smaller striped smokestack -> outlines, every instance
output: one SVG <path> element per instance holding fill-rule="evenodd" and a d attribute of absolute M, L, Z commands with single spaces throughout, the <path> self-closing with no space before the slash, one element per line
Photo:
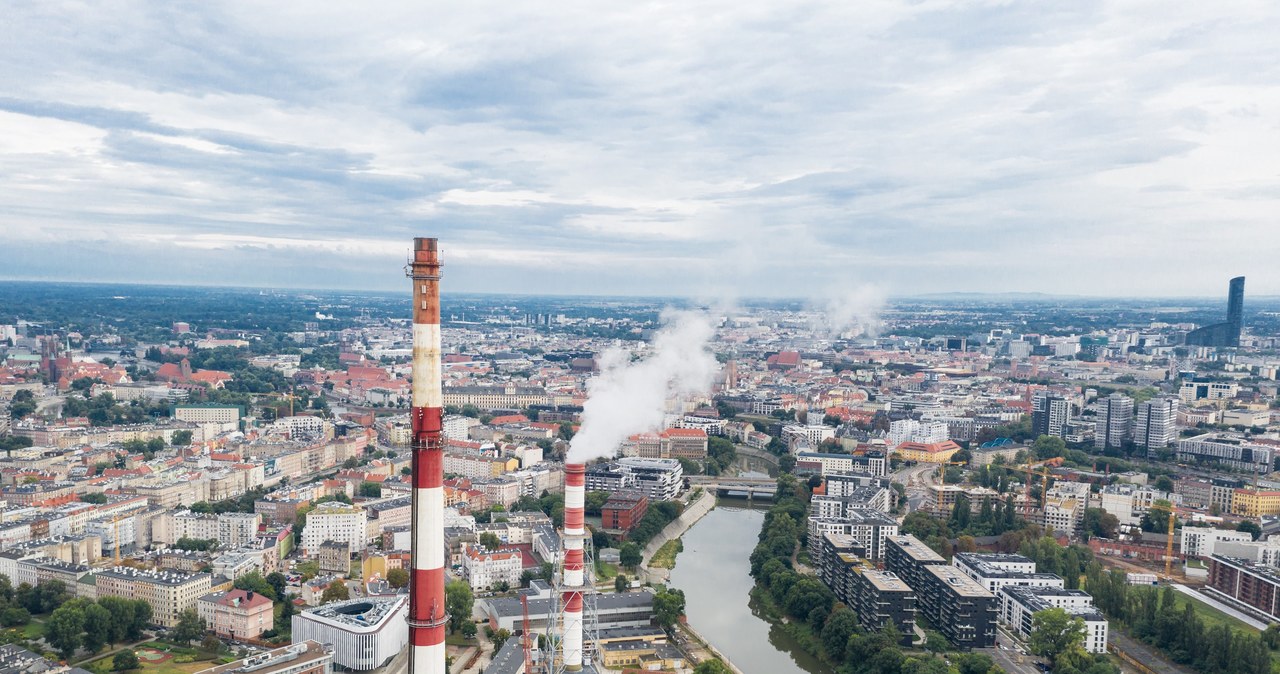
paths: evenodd
<path fill-rule="evenodd" d="M 563 578 L 564 591 L 562 598 L 564 610 L 562 648 L 565 671 L 575 672 L 582 670 L 583 656 L 583 597 L 584 575 L 584 541 L 586 533 L 584 522 L 585 482 L 585 463 L 567 463 L 565 469 L 565 491 L 564 538 L 565 556 Z"/>

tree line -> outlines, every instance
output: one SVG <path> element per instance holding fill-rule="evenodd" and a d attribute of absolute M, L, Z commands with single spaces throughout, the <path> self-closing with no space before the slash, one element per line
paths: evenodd
<path fill-rule="evenodd" d="M 1119 570 L 1106 571 L 1095 561 L 1086 570 L 1087 587 L 1097 606 L 1111 620 L 1111 629 L 1122 629 L 1133 637 L 1152 645 L 1164 652 L 1176 663 L 1187 665 L 1204 674 L 1269 674 L 1272 670 L 1271 650 L 1262 635 L 1234 629 L 1224 622 L 1210 625 L 1199 616 L 1193 601 L 1180 602 L 1174 589 L 1170 585 L 1158 590 L 1154 587 L 1129 585 L 1125 573 Z"/>

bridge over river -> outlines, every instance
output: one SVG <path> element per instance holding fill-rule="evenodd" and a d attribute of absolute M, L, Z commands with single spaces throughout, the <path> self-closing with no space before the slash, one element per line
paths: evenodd
<path fill-rule="evenodd" d="M 744 496 L 750 499 L 759 498 L 773 499 L 776 494 L 776 481 L 772 478 L 761 478 L 718 476 L 706 476 L 694 475 L 686 477 L 692 487 L 700 487 L 706 491 L 713 492 L 720 496 Z"/>

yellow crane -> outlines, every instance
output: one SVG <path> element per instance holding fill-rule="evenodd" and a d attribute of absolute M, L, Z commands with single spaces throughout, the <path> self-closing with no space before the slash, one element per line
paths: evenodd
<path fill-rule="evenodd" d="M 118 514 L 112 518 L 113 534 L 114 562 L 115 566 L 119 566 L 121 561 L 120 556 L 120 545 L 119 528 L 118 524 L 121 518 L 122 517 Z"/>
<path fill-rule="evenodd" d="M 946 485 L 946 472 L 947 466 L 957 465 L 958 466 L 967 465 L 967 462 L 948 461 L 946 462 L 940 462 L 939 470 L 940 478 L 940 484 L 944 486 Z"/>
<path fill-rule="evenodd" d="M 1166 551 L 1165 562 L 1165 575 L 1168 579 L 1172 577 L 1171 572 L 1172 568 L 1175 520 L 1175 514 L 1171 507 L 1168 518 Z"/>
<path fill-rule="evenodd" d="M 1026 476 L 1024 488 L 1024 518 L 1029 520 L 1030 514 L 1031 502 L 1030 491 L 1033 473 L 1042 476 L 1042 490 L 1040 504 L 1042 510 L 1045 506 L 1047 501 L 1048 481 L 1050 474 L 1048 470 L 1037 464 L 1029 463 L 1023 466 Z M 1032 470 L 1035 467 L 1040 467 L 1039 471 Z"/>

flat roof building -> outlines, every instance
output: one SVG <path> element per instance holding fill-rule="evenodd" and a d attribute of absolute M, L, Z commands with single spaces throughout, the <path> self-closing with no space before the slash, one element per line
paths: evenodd
<path fill-rule="evenodd" d="M 349 670 L 368 671 L 384 665 L 408 646 L 408 595 L 397 595 L 389 597 L 371 597 L 331 603 L 296 614 L 292 619 L 292 635 L 295 640 L 311 640 L 333 646 L 333 663 Z"/>

